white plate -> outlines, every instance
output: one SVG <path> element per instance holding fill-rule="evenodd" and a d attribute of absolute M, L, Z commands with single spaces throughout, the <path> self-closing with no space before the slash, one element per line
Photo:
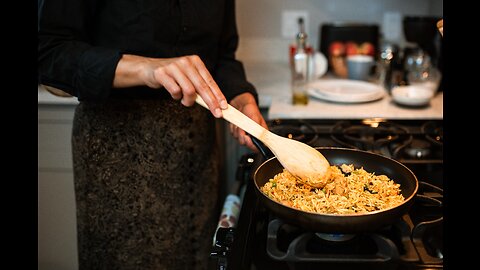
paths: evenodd
<path fill-rule="evenodd" d="M 410 85 L 408 86 L 397 86 L 392 89 L 392 97 L 394 101 L 400 104 L 410 106 L 422 106 L 428 104 L 434 95 L 435 91 L 427 87 Z"/>
<path fill-rule="evenodd" d="M 309 86 L 309 94 L 313 97 L 329 101 L 345 103 L 359 103 L 368 102 L 380 99 L 384 97 L 386 90 L 382 87 L 378 85 L 364 81 L 341 79 L 321 79 L 312 82 Z"/>

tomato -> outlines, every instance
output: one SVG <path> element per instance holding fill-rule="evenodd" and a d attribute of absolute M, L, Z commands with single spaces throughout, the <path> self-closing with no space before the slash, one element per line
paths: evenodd
<path fill-rule="evenodd" d="M 345 54 L 345 46 L 343 42 L 337 41 L 335 41 L 330 44 L 328 51 L 331 57 L 332 56 L 341 56 Z"/>

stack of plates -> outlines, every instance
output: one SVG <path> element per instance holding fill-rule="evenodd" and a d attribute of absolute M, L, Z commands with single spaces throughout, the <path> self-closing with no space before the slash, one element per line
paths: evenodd
<path fill-rule="evenodd" d="M 313 97 L 333 102 L 350 103 L 360 103 L 374 101 L 384 97 L 386 90 L 379 85 L 364 81 L 341 79 L 319 79 L 309 84 L 309 95 Z"/>

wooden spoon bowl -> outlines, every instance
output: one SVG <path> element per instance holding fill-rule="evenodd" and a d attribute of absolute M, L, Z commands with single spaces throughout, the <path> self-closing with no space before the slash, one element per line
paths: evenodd
<path fill-rule="evenodd" d="M 299 182 L 315 187 L 321 188 L 328 182 L 330 173 L 329 169 L 330 165 L 326 158 L 316 149 L 302 142 L 280 136 L 266 129 L 233 107 L 228 104 L 228 108 L 222 111 L 224 119 L 242 129 L 259 140 L 267 146 L 286 170 L 296 177 Z M 209 108 L 201 97 L 197 94 L 196 102 L 207 109 Z"/>

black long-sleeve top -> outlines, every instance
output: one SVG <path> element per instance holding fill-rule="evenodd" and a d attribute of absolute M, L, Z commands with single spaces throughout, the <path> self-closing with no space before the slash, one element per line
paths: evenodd
<path fill-rule="evenodd" d="M 238 36 L 235 17 L 235 0 L 57 0 L 39 0 L 38 59 L 39 83 L 59 88 L 77 97 L 80 101 L 89 100 L 97 101 L 112 97 L 171 97 L 164 89 L 153 90 L 146 87 L 136 87 L 111 90 L 116 66 L 122 54 L 132 54 L 144 56 L 164 58 L 195 54 L 200 56 L 228 100 L 243 92 L 251 92 L 257 98 L 254 86 L 247 81 L 242 63 L 235 59 L 235 54 L 238 44 Z"/>

